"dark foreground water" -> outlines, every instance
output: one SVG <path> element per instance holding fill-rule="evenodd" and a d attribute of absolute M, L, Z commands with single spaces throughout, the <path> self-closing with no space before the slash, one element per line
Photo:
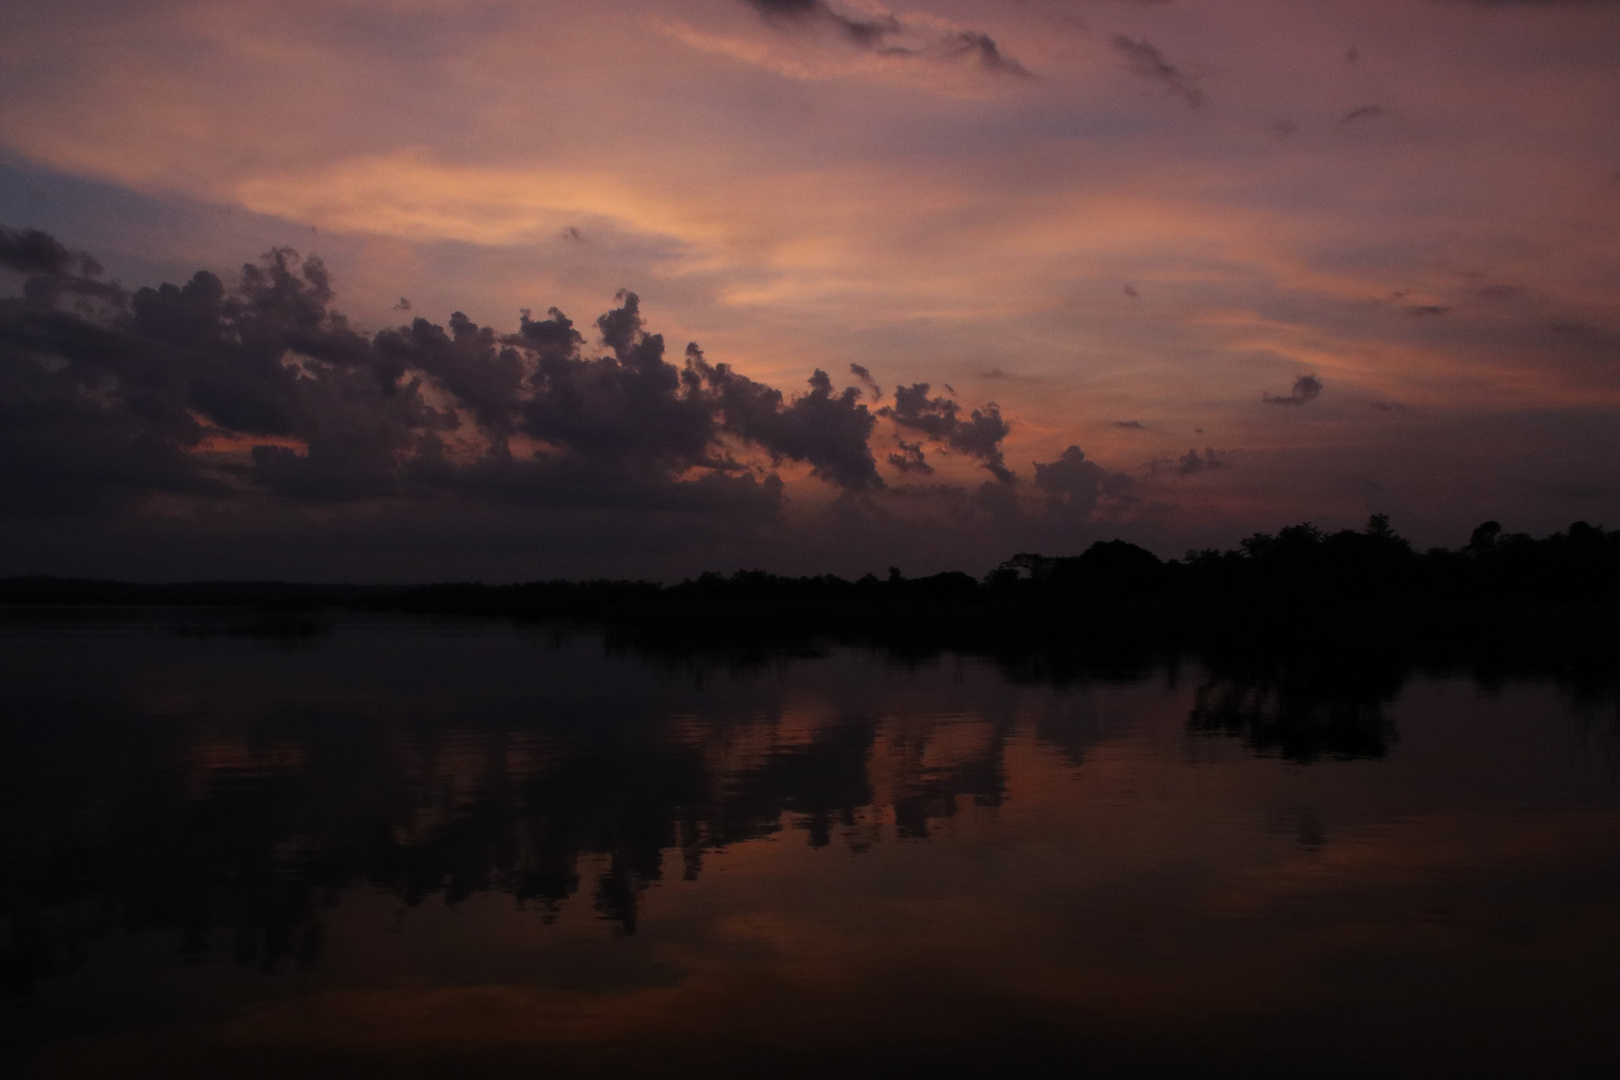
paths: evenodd
<path fill-rule="evenodd" d="M 8 623 L 0 641 L 0 1072 L 27 1077 L 1194 1075 L 1614 1076 L 1620 1068 L 1620 814 L 1614 702 L 1542 682 L 1482 688 L 1469 679 L 1352 673 L 1324 686 L 1282 668 L 1223 674 L 1192 663 L 1110 675 L 948 656 L 903 665 L 861 650 L 730 662 L 613 653 L 599 639 L 432 623 L 348 622 L 312 638 L 250 637 L 155 616 L 144 621 Z"/>

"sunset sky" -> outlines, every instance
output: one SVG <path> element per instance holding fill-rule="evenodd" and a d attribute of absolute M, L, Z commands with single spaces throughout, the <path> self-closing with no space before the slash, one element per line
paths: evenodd
<path fill-rule="evenodd" d="M 0 14 L 0 295 L 17 297 L 0 323 L 0 574 L 392 580 L 680 575 L 746 566 L 793 572 L 986 570 L 1020 549 L 1065 555 L 1117 535 L 1169 557 L 1302 520 L 1341 529 L 1380 511 L 1419 546 L 1460 544 L 1483 519 L 1540 535 L 1580 519 L 1620 527 L 1620 3 L 1598 0 L 929 0 L 889 7 L 866 0 L 195 0 L 12 0 Z M 221 347 L 181 342 L 134 292 L 208 270 L 235 288 L 241 267 L 278 248 L 324 263 L 334 296 L 318 304 L 320 343 L 265 365 L 230 351 L 281 412 L 248 409 L 245 375 L 209 390 Z M 489 349 L 431 350 L 429 328 L 372 337 L 421 317 L 453 336 L 453 312 L 492 332 Z M 571 319 L 579 341 L 554 348 L 554 306 Z"/>

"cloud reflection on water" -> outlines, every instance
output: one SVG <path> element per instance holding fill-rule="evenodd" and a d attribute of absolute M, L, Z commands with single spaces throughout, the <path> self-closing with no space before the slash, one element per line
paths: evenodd
<path fill-rule="evenodd" d="M 807 1069 L 881 1060 L 905 1067 L 1000 1060 L 1012 1031 L 1030 1063 L 1093 1060 L 1144 1068 L 1212 1052 L 1285 1068 L 1329 1046 L 1405 1069 L 1467 1009 L 1503 1016 L 1537 996 L 1607 1001 L 1602 965 L 1620 943 L 1617 791 L 1607 770 L 1571 750 L 1577 725 L 1547 687 L 1510 685 L 1485 698 L 1460 681 L 1184 669 L 1130 678 L 1068 670 L 1067 679 L 1010 681 L 985 661 L 946 657 L 900 665 L 846 650 L 706 673 L 603 652 L 595 640 L 375 623 L 295 644 L 122 631 L 4 639 L 5 973 L 43 1070 L 96 1075 L 178 1041 L 180 1069 L 373 1069 L 402 1055 L 437 1067 L 633 1071 L 674 1052 L 695 1071 L 737 1072 L 798 1050 Z M 1470 1051 L 1487 1071 L 1525 1062 L 1503 1030 Z M 1381 1034 L 1333 1025 L 1344 1011 L 1378 1018 Z"/>

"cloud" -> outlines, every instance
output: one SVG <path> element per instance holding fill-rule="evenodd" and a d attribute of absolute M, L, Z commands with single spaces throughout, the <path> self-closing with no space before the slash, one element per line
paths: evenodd
<path fill-rule="evenodd" d="M 1033 75 L 1019 62 L 1003 54 L 994 40 L 987 35 L 976 31 L 962 31 L 945 39 L 939 49 L 948 56 L 970 55 L 975 57 L 981 67 L 988 72 L 1030 79 Z"/>
<path fill-rule="evenodd" d="M 1222 453 L 1212 448 L 1207 447 L 1202 454 L 1194 448 L 1179 457 L 1164 456 L 1153 459 L 1148 465 L 1148 475 L 1156 477 L 1165 473 L 1170 473 L 1179 477 L 1186 478 L 1206 471 L 1225 468 L 1226 462 Z"/>
<path fill-rule="evenodd" d="M 899 453 L 890 453 L 887 458 L 888 463 L 902 473 L 917 473 L 926 475 L 934 473 L 933 467 L 927 462 L 921 442 L 909 443 L 897 437 L 896 442 L 900 449 Z"/>
<path fill-rule="evenodd" d="M 894 405 L 880 409 L 878 415 L 891 420 L 899 427 L 927 435 L 930 439 L 977 460 L 1002 483 L 1013 483 L 1017 477 L 1005 464 L 1001 443 L 1011 430 L 994 403 L 972 411 L 966 419 L 961 417 L 959 404 L 949 398 L 929 397 L 930 383 L 918 383 L 897 388 Z"/>
<path fill-rule="evenodd" d="M 104 267 L 86 252 L 71 252 L 54 237 L 37 229 L 13 230 L 0 225 L 0 266 L 25 276 L 24 294 L 35 307 L 50 308 L 66 296 L 77 296 L 87 302 L 99 301 L 121 305 L 125 299 L 124 291 L 114 283 L 99 281 Z"/>
<path fill-rule="evenodd" d="M 16 231 L 0 226 L 0 266 L 24 274 L 41 274 L 51 276 L 61 276 L 70 273 L 74 257 L 55 237 L 36 229 Z"/>
<path fill-rule="evenodd" d="M 1048 495 L 1048 513 L 1088 516 L 1095 510 L 1102 497 L 1123 495 L 1131 485 L 1131 479 L 1124 474 L 1110 472 L 1088 458 L 1079 447 L 1071 445 L 1051 463 L 1033 463 L 1035 486 Z"/>
<path fill-rule="evenodd" d="M 1196 108 L 1203 104 L 1204 94 L 1187 75 L 1169 62 L 1158 48 L 1147 42 L 1135 40 L 1123 35 L 1116 35 L 1112 40 L 1112 47 L 1124 56 L 1132 72 L 1140 76 L 1160 82 L 1172 93 L 1181 98 L 1191 107 Z"/>
<path fill-rule="evenodd" d="M 1369 104 L 1354 108 L 1345 113 L 1338 122 L 1338 126 L 1343 127 L 1355 123 L 1367 121 L 1387 116 L 1387 110 L 1378 104 Z"/>
<path fill-rule="evenodd" d="M 879 48 L 885 38 L 898 34 L 901 29 L 899 21 L 892 14 L 869 19 L 858 19 L 840 13 L 824 0 L 744 0 L 767 20 L 780 24 L 789 23 L 802 24 L 816 22 L 834 27 L 851 42 L 867 48 Z"/>
<path fill-rule="evenodd" d="M 810 392 L 787 402 L 782 392 L 738 374 L 725 364 L 709 365 L 695 346 L 688 346 L 688 371 L 696 372 L 713 394 L 722 414 L 724 429 L 762 448 L 778 460 L 786 458 L 811 464 L 815 474 L 853 491 L 883 486 L 868 441 L 876 420 L 859 399 L 859 391 L 852 386 L 835 393 L 829 375 L 817 369 L 809 379 Z"/>
<path fill-rule="evenodd" d="M 1128 421 L 1116 421 L 1111 425 L 1117 428 L 1139 430 L 1143 430 L 1146 426 L 1138 420 L 1130 420 Z"/>
<path fill-rule="evenodd" d="M 1176 461 L 1175 471 L 1179 476 L 1186 477 L 1208 470 L 1223 468 L 1226 463 L 1213 448 L 1207 448 L 1201 457 L 1197 449 L 1191 449 Z"/>
<path fill-rule="evenodd" d="M 874 400 L 880 400 L 883 396 L 882 389 L 865 366 L 852 362 L 849 366 L 849 371 L 864 386 L 871 392 Z"/>
<path fill-rule="evenodd" d="M 862 17 L 850 16 L 824 0 L 743 0 L 767 21 L 779 27 L 813 28 L 818 26 L 832 28 L 844 41 L 879 56 L 895 58 L 931 58 L 947 61 L 971 57 L 980 69 L 992 75 L 1031 78 L 1033 74 L 1018 61 L 1002 52 L 993 38 L 978 30 L 943 28 L 940 19 L 904 21 L 890 12 Z"/>
<path fill-rule="evenodd" d="M 1263 402 L 1287 406 L 1302 406 L 1314 400 L 1322 392 L 1323 386 L 1320 380 L 1310 375 L 1301 375 L 1295 382 L 1288 396 L 1273 396 L 1268 393 L 1263 395 Z"/>
<path fill-rule="evenodd" d="M 444 327 L 421 318 L 366 338 L 330 307 L 333 291 L 321 260 L 281 248 L 242 268 L 233 284 L 203 270 L 183 284 L 104 294 L 121 302 L 99 313 L 61 310 L 56 304 L 77 287 L 83 261 L 46 234 L 6 232 L 0 239 L 5 265 L 30 272 L 23 298 L 0 302 L 0 487 L 5 515 L 132 506 L 159 493 L 189 494 L 236 502 L 266 495 L 309 505 L 454 496 L 555 506 L 604 506 L 770 515 L 781 497 L 782 481 L 733 458 L 732 450 L 802 462 L 836 485 L 858 490 L 881 484 L 867 441 L 875 421 L 852 388 L 836 393 L 824 372 L 813 374 L 808 392 L 794 398 L 706 361 L 693 345 L 681 367 L 666 361 L 663 337 L 645 330 L 637 296 L 627 291 L 594 325 L 606 353 L 587 351 L 584 335 L 556 308 L 537 321 L 525 313 L 517 333 L 502 334 L 457 312 Z"/>
<path fill-rule="evenodd" d="M 409 325 L 377 334 L 373 344 L 386 379 L 397 380 L 409 369 L 424 373 L 471 410 L 474 418 L 484 429 L 500 439 L 510 437 L 516 429 L 520 394 L 524 379 L 524 365 L 517 349 L 499 344 L 492 329 L 476 327 L 462 312 L 453 313 L 448 330 L 419 317 Z"/>
<path fill-rule="evenodd" d="M 1037 466 L 1037 482 L 1023 485 L 1004 460 L 1011 425 L 994 402 L 972 410 L 920 383 L 900 387 L 880 410 L 865 404 L 879 387 L 863 364 L 849 370 L 861 385 L 839 386 L 820 369 L 791 394 L 709 359 L 695 343 L 671 357 L 663 336 L 648 329 L 639 296 L 625 289 L 599 318 L 578 325 L 558 308 L 524 310 L 514 331 L 482 325 L 460 311 L 441 323 L 420 316 L 371 334 L 360 333 L 333 306 L 334 288 L 323 262 L 281 247 L 228 276 L 200 270 L 185 281 L 123 292 L 88 309 L 70 291 L 34 288 L 0 303 L 0 533 L 43 550 L 124 551 L 139 543 L 162 574 L 231 573 L 357 573 L 314 553 L 365 548 L 379 553 L 363 574 L 443 576 L 436 566 L 556 566 L 561 559 L 609 573 L 635 551 L 644 565 L 692 567 L 681 551 L 701 545 L 703 565 L 766 551 L 824 569 L 856 551 L 958 550 L 971 560 L 992 559 L 1032 539 L 1061 544 L 1105 499 L 1124 505 L 1130 481 L 1073 452 Z M 79 256 L 36 239 L 6 248 L 12 259 L 57 283 L 78 277 Z M 790 517 L 783 463 L 794 463 L 831 486 L 836 515 L 810 498 Z M 959 455 L 992 474 L 982 485 L 910 483 L 936 475 L 935 452 Z M 893 424 L 892 447 L 873 455 L 879 421 Z M 865 522 L 854 539 L 843 525 Z"/>

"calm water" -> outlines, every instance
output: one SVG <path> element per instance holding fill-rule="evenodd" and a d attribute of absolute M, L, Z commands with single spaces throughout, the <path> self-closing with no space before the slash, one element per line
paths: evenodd
<path fill-rule="evenodd" d="M 1464 678 L 1215 673 L 1191 663 L 1128 675 L 1043 677 L 1042 668 L 951 656 L 902 665 L 860 650 L 728 664 L 612 652 L 599 639 L 427 623 L 347 622 L 309 640 L 180 633 L 161 619 L 8 625 L 0 635 L 0 1069 L 24 1076 L 1123 1075 L 1613 1075 L 1620 1066 L 1620 822 L 1615 703 L 1536 682 L 1484 689 Z"/>

